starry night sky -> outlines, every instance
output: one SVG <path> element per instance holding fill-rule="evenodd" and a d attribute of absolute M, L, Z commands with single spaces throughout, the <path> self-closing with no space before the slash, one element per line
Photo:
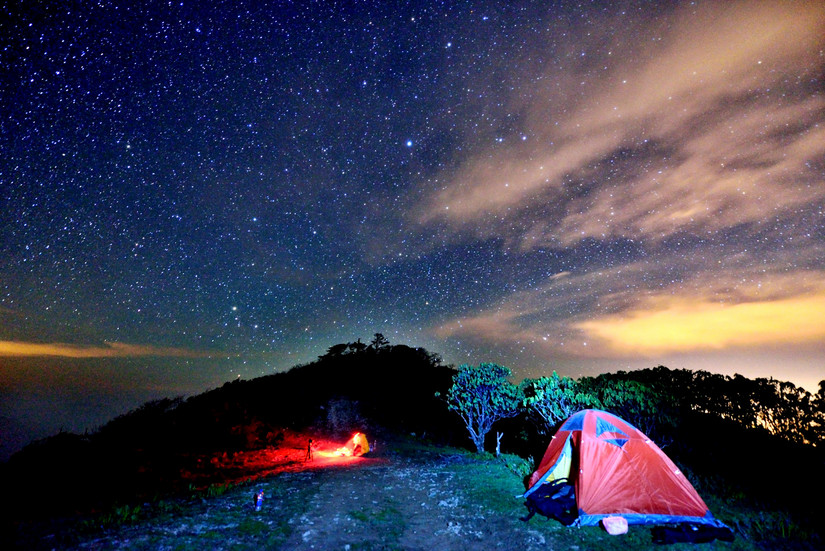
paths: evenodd
<path fill-rule="evenodd" d="M 517 379 L 552 372 L 575 377 L 657 365 L 789 380 L 814 392 L 825 373 L 825 9 L 821 2 L 426 2 L 101 2 L 10 2 L 0 16 L 0 417 L 6 448 L 59 430 L 89 430 L 151 398 L 198 393 L 238 377 L 251 378 L 311 361 L 334 344 L 385 334 L 391 343 L 424 347 L 454 364 L 495 361 L 512 368 Z"/>

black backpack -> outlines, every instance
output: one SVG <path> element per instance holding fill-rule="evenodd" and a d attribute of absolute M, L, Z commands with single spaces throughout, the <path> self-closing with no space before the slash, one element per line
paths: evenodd
<path fill-rule="evenodd" d="M 723 541 L 730 542 L 734 540 L 734 533 L 726 526 L 714 526 L 692 523 L 686 523 L 675 526 L 657 526 L 652 528 L 651 531 L 653 542 L 659 544 L 671 544 L 684 542 L 693 543 L 709 543 L 716 539 Z"/>
<path fill-rule="evenodd" d="M 574 486 L 565 477 L 543 484 L 526 498 L 525 504 L 528 509 L 528 515 L 520 519 L 527 522 L 537 513 L 549 518 L 554 518 L 566 526 L 571 525 L 578 516 Z"/>

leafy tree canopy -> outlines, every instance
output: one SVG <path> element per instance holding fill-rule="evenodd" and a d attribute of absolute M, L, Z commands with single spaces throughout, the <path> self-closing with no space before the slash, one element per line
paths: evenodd
<path fill-rule="evenodd" d="M 467 429 L 478 452 L 484 452 L 484 438 L 496 421 L 517 415 L 522 399 L 521 389 L 508 380 L 512 373 L 509 368 L 493 363 L 483 363 L 477 366 L 461 365 L 453 377 L 453 383 L 445 396 L 449 409 L 459 414 Z"/>
<path fill-rule="evenodd" d="M 580 410 L 592 407 L 596 408 L 600 407 L 600 402 L 596 397 L 582 390 L 581 385 L 571 378 L 560 376 L 554 370 L 551 376 L 534 379 L 525 379 L 522 383 L 523 395 L 523 405 L 533 417 L 538 419 L 539 432 L 546 433 L 552 429 L 556 424 Z"/>

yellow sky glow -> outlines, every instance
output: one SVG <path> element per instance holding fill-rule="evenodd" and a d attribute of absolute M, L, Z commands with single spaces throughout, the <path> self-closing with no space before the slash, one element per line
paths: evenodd
<path fill-rule="evenodd" d="M 18 357 L 51 356 L 75 358 L 101 358 L 151 356 L 196 357 L 204 357 L 205 354 L 186 349 L 169 347 L 158 347 L 147 345 L 139 345 L 111 342 L 100 346 L 78 345 L 63 343 L 37 343 L 13 341 L 0 341 L 0 357 Z"/>
<path fill-rule="evenodd" d="M 811 295 L 761 302 L 730 304 L 706 302 L 691 302 L 679 299 L 651 308 L 637 310 L 629 314 L 612 316 L 580 323 L 575 326 L 589 335 L 604 342 L 612 351 L 623 354 L 656 354 L 666 352 L 684 352 L 725 348 L 817 342 L 825 340 L 825 292 Z"/>

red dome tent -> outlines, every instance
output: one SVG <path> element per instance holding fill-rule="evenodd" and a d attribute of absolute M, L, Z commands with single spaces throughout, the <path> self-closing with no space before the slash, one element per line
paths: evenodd
<path fill-rule="evenodd" d="M 532 474 L 525 497 L 536 491 L 543 484 L 566 477 L 574 487 L 578 516 L 575 523 L 581 526 L 594 526 L 608 516 L 623 516 L 629 524 L 668 524 L 688 522 L 726 528 L 724 524 L 715 519 L 702 499 L 690 483 L 670 459 L 651 440 L 635 427 L 616 416 L 600 410 L 583 410 L 569 417 L 554 435 L 536 471 Z"/>

